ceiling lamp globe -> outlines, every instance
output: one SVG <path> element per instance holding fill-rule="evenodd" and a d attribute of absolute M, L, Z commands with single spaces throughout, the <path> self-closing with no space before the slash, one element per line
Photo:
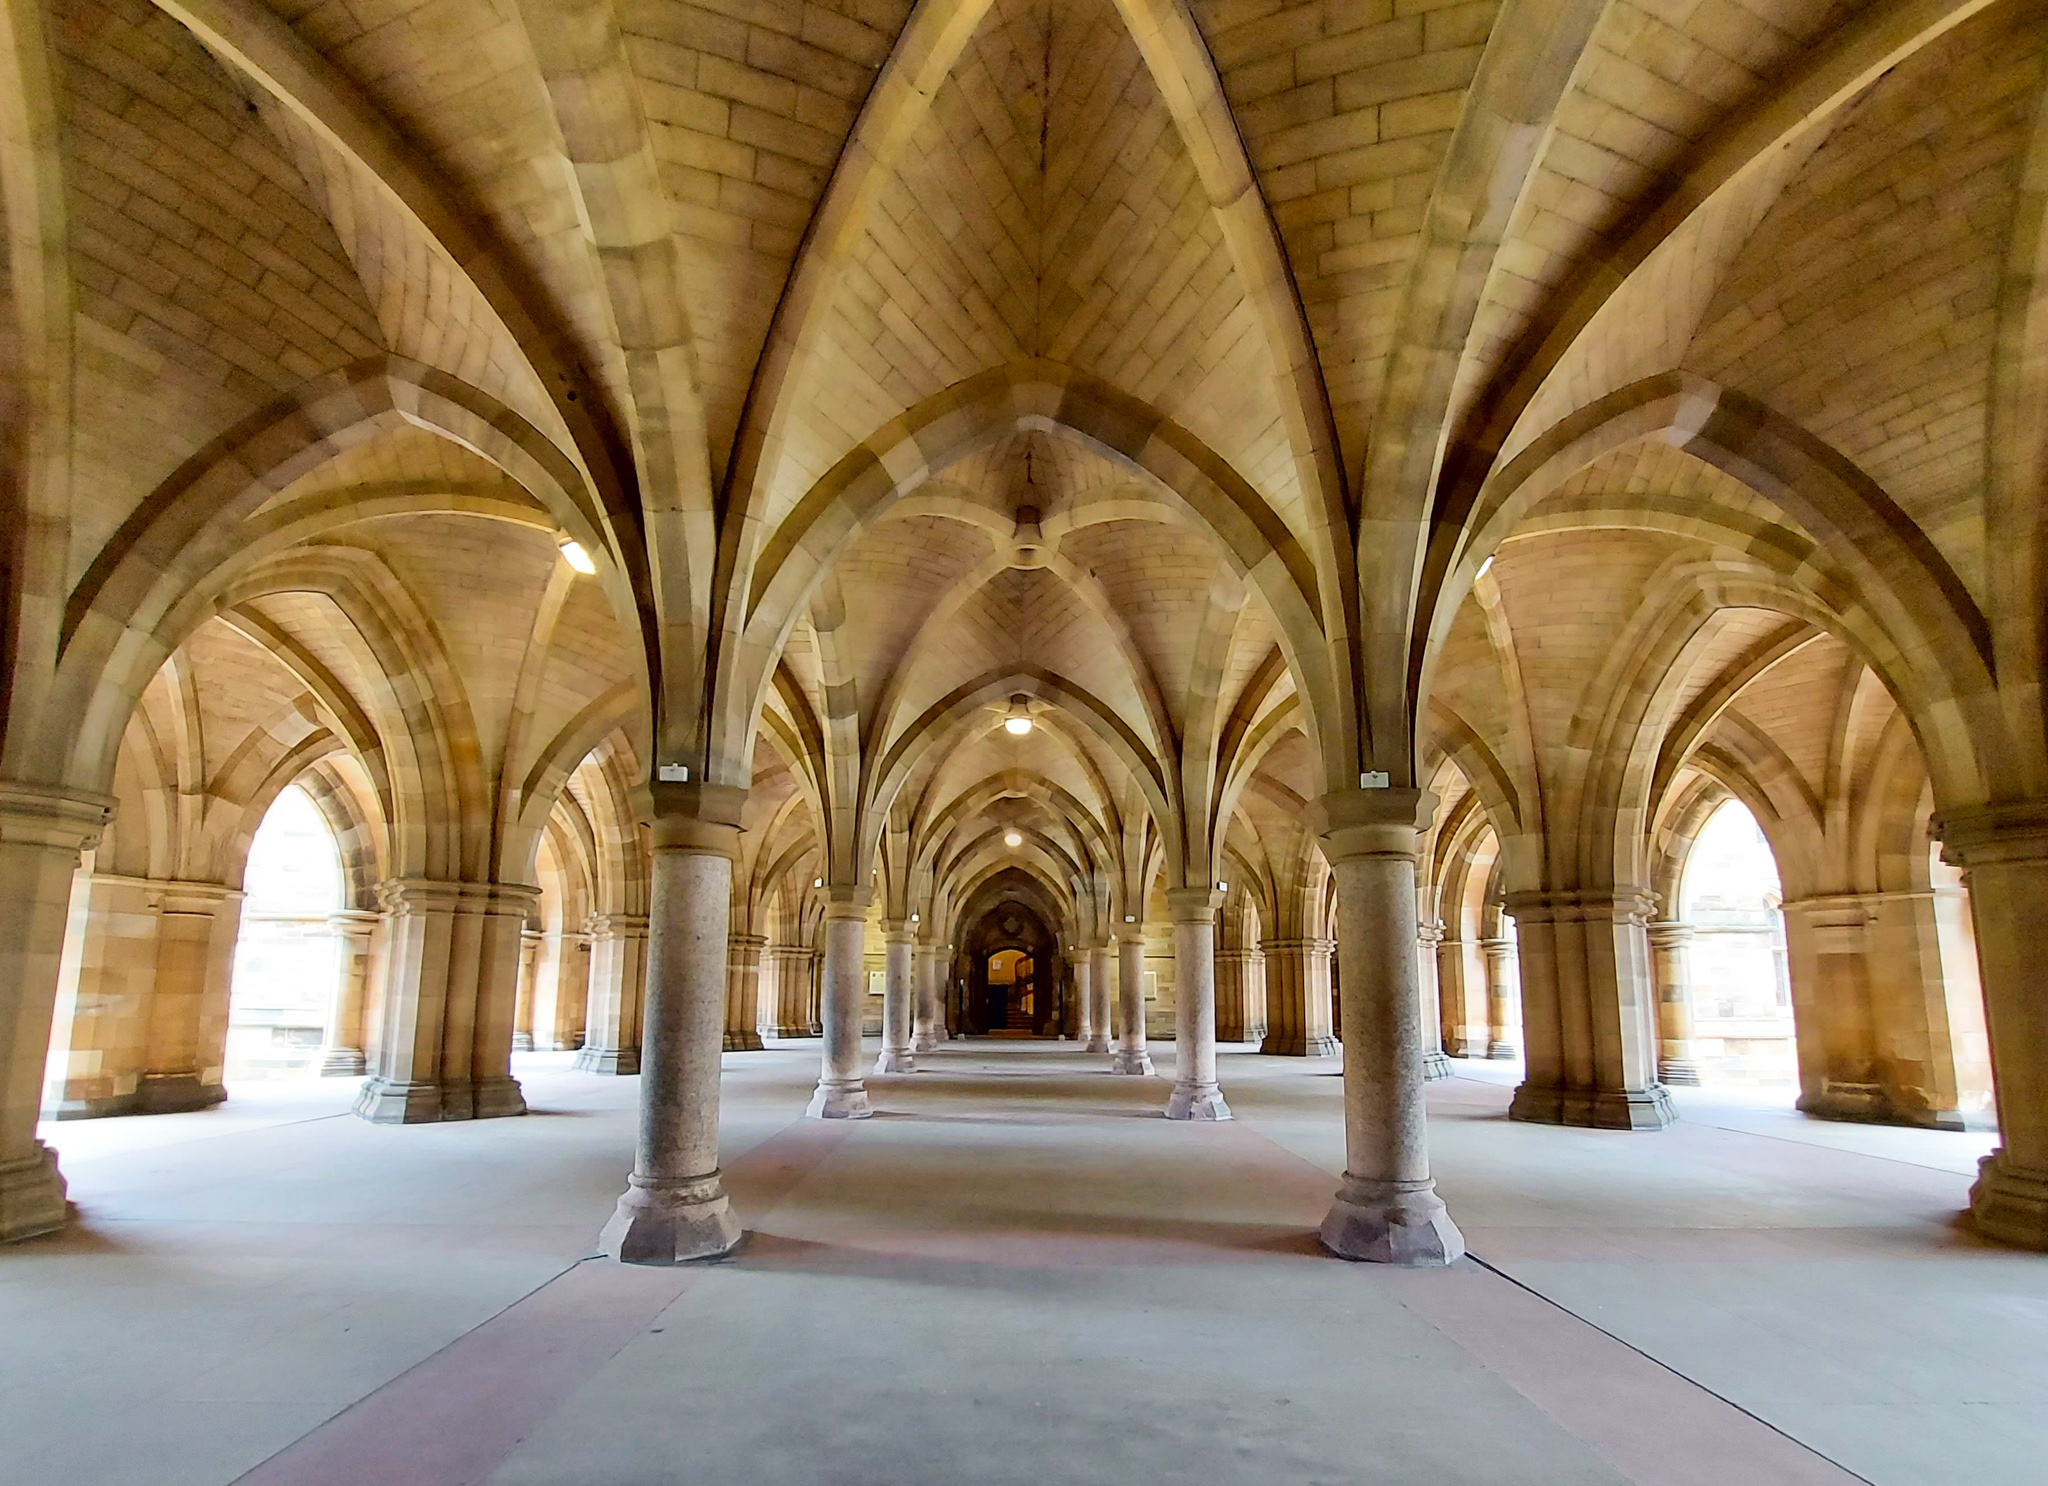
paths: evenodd
<path fill-rule="evenodd" d="M 1021 693 L 1012 697 L 1009 710 L 1004 721 L 1004 727 L 1011 735 L 1020 736 L 1028 734 L 1032 729 L 1033 723 L 1029 714 L 1027 697 Z"/>
<path fill-rule="evenodd" d="M 1006 845 L 1013 848 L 1021 846 L 1023 838 L 1019 832 L 1012 830 L 1005 833 L 1004 840 Z"/>

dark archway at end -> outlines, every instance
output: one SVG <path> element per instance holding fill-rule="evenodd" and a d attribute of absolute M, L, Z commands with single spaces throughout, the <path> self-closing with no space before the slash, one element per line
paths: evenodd
<path fill-rule="evenodd" d="M 1061 942 L 1061 917 L 1040 884 L 1014 868 L 998 874 L 977 890 L 963 912 L 949 1009 L 952 1026 L 965 1035 L 1001 1035 L 1058 1036 L 1065 1026 L 1071 993 Z"/>

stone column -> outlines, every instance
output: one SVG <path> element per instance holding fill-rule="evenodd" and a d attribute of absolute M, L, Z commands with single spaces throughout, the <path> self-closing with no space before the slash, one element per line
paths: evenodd
<path fill-rule="evenodd" d="M 243 893 L 215 884 L 171 880 L 159 886 L 155 979 L 149 1000 L 145 1060 L 132 1105 L 135 1113 L 183 1112 L 211 1107 L 226 1098 L 223 1069 L 234 951 Z"/>
<path fill-rule="evenodd" d="M 807 967 L 807 979 L 805 991 L 805 1016 L 810 1037 L 822 1037 L 824 1033 L 823 1014 L 824 1010 L 825 958 L 823 951 L 821 930 L 821 947 L 812 951 Z"/>
<path fill-rule="evenodd" d="M 650 919 L 638 915 L 598 914 L 587 920 L 590 937 L 588 1003 L 585 1041 L 574 1063 L 577 1070 L 609 1075 L 632 1076 L 643 1071 L 642 1039 L 650 940 Z"/>
<path fill-rule="evenodd" d="M 329 925 L 335 936 L 337 969 L 318 1070 L 322 1077 L 361 1077 L 366 1071 L 363 1024 L 367 985 L 378 915 L 367 910 L 343 910 L 329 916 Z"/>
<path fill-rule="evenodd" d="M 728 1051 L 757 1051 L 765 1049 L 760 1032 L 762 963 L 766 942 L 765 936 L 749 934 L 729 935 L 723 1050 Z"/>
<path fill-rule="evenodd" d="M 940 969 L 941 947 L 928 940 L 916 943 L 913 953 L 913 977 L 915 992 L 914 1031 L 912 1045 L 913 1054 L 936 1050 L 943 1032 L 943 1017 L 940 1001 Z"/>
<path fill-rule="evenodd" d="M 1510 894 L 1507 906 L 1517 921 L 1526 1072 L 1509 1111 L 1512 1118 L 1543 1123 L 1639 1130 L 1661 1129 L 1677 1118 L 1668 1093 L 1656 1076 L 1657 1025 L 1646 926 L 1657 899 L 1646 890 L 1606 888 Z"/>
<path fill-rule="evenodd" d="M 733 867 L 744 790 L 713 785 L 656 783 L 652 787 L 654 812 L 647 948 L 644 1031 L 636 1156 L 628 1187 L 598 1240 L 604 1252 L 626 1263 L 669 1264 L 723 1254 L 736 1244 L 742 1231 L 725 1193 L 718 1164 L 721 1049 Z"/>
<path fill-rule="evenodd" d="M 1520 1055 L 1517 1038 L 1520 991 L 1516 941 L 1505 937 L 1483 939 L 1480 945 L 1485 967 L 1487 1015 L 1487 1040 L 1484 1054 L 1488 1059 L 1509 1060 Z"/>
<path fill-rule="evenodd" d="M 1329 963 L 1333 947 L 1328 939 L 1288 938 L 1262 940 L 1267 997 L 1268 1029 L 1260 1050 L 1264 1054 L 1288 1056 L 1329 1056 L 1339 1050 L 1329 1018 L 1331 1001 Z"/>
<path fill-rule="evenodd" d="M 515 1004 L 512 1052 L 529 1052 L 534 1050 L 533 1023 L 540 951 L 545 937 L 540 931 L 529 928 L 522 930 L 518 982 Z"/>
<path fill-rule="evenodd" d="M 860 1069 L 864 982 L 864 935 L 870 895 L 868 888 L 827 888 L 820 998 L 824 1045 L 820 1080 L 806 1113 L 816 1118 L 867 1118 L 872 1112 Z"/>
<path fill-rule="evenodd" d="M 1147 1047 L 1143 981 L 1144 945 L 1142 925 L 1127 925 L 1118 941 L 1119 972 L 1118 987 L 1120 1038 L 1112 1063 L 1112 1073 L 1151 1076 L 1155 1071 Z"/>
<path fill-rule="evenodd" d="M 1174 924 L 1176 967 L 1176 1077 L 1166 1110 L 1166 1118 L 1180 1120 L 1227 1120 L 1233 1117 L 1216 1078 L 1214 917 L 1221 895 L 1208 888 L 1173 890 L 1166 895 Z"/>
<path fill-rule="evenodd" d="M 1444 925 L 1434 920 L 1418 924 L 1417 947 L 1420 1027 L 1422 1043 L 1422 1063 L 1425 1082 L 1450 1077 L 1454 1072 L 1442 1044 L 1442 1027 L 1438 983 L 1439 947 L 1444 937 Z"/>
<path fill-rule="evenodd" d="M 531 886 L 395 878 L 380 885 L 378 898 L 385 914 L 383 994 L 374 1070 L 358 1094 L 354 1112 L 373 1123 L 414 1123 L 524 1114 L 524 1099 L 509 1066 L 521 932 L 539 891 Z"/>
<path fill-rule="evenodd" d="M 1114 1038 L 1114 1019 L 1109 947 L 1106 942 L 1097 942 L 1087 947 L 1088 984 L 1093 1008 L 1093 1026 L 1096 1032 L 1085 1050 L 1092 1052 L 1106 1052 L 1112 1049 Z"/>
<path fill-rule="evenodd" d="M 1660 921 L 1647 925 L 1654 982 L 1658 998 L 1659 1040 L 1658 1076 L 1665 1085 L 1698 1086 L 1701 1081 L 1693 1045 L 1694 1033 L 1688 955 L 1694 931 L 1692 925 L 1675 921 Z"/>
<path fill-rule="evenodd" d="M 913 988 L 911 982 L 914 934 L 907 920 L 888 920 L 882 924 L 885 946 L 882 1033 L 882 1047 L 874 1068 L 875 1073 L 910 1073 L 915 1069 L 912 1045 Z"/>
<path fill-rule="evenodd" d="M 1436 799 L 1422 790 L 1345 790 L 1322 797 L 1311 806 L 1311 820 L 1336 879 L 1336 940 L 1343 959 L 1340 976 L 1347 1160 L 1343 1182 L 1319 1232 L 1323 1245 L 1344 1258 L 1414 1266 L 1441 1266 L 1464 1255 L 1463 1237 L 1436 1192 L 1427 1157 L 1416 909 L 1416 862 L 1420 832 L 1427 828 Z"/>
<path fill-rule="evenodd" d="M 764 974 L 772 974 L 771 988 L 772 1006 L 769 1035 L 784 1038 L 806 1038 L 813 1035 L 809 1011 L 812 950 L 798 945 L 779 945 L 768 948 Z"/>
<path fill-rule="evenodd" d="M 1082 1042 L 1084 1051 L 1106 1051 L 1106 1039 L 1101 1047 L 1095 1046 L 1101 1035 L 1094 1022 L 1095 1009 L 1086 948 L 1077 944 L 1066 957 L 1071 968 L 1071 988 L 1076 1037 Z"/>
<path fill-rule="evenodd" d="M 544 932 L 535 996 L 533 1033 L 536 1051 L 580 1050 L 587 1041 L 592 943 L 589 933 L 553 930 Z"/>
<path fill-rule="evenodd" d="M 66 1216 L 65 1187 L 53 1151 L 41 1144 L 36 1132 L 74 877 L 83 851 L 96 845 L 110 813 L 111 801 L 10 781 L 0 781 L 0 946 L 0 1243 L 60 1230 Z"/>
<path fill-rule="evenodd" d="M 1243 1043 L 1250 1038 L 1249 1006 L 1252 950 L 1240 949 L 1218 949 L 1215 954 L 1216 1038 L 1221 1043 Z"/>
<path fill-rule="evenodd" d="M 2048 801 L 1942 813 L 1935 821 L 1945 860 L 1966 870 L 1993 1066 L 2000 1146 L 1982 1161 L 1971 1195 L 1973 1225 L 1986 1237 L 2032 1249 L 2048 1249 L 2048 997 L 2043 997 L 2039 935 L 2048 918 Z"/>
<path fill-rule="evenodd" d="M 1470 952 L 1477 947 L 1472 942 L 1446 938 L 1438 947 L 1439 991 L 1444 1023 L 1442 1036 L 1448 1055 L 1460 1058 L 1482 1058 L 1487 1056 L 1490 1012 L 1483 964 L 1475 970 Z"/>

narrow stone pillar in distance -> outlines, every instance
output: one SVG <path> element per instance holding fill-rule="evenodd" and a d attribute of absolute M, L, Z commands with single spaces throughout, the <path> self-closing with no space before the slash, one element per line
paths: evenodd
<path fill-rule="evenodd" d="M 1458 1058 L 1484 1058 L 1487 1052 L 1489 1015 L 1483 963 L 1475 966 L 1472 951 L 1477 944 L 1447 937 L 1438 947 L 1439 997 L 1443 1020 L 1442 1038 L 1448 1055 Z"/>
<path fill-rule="evenodd" d="M 529 1052 L 534 1050 L 533 1024 L 540 952 L 545 936 L 539 931 L 528 928 L 522 931 L 518 978 L 513 1024 L 512 1052 Z"/>
<path fill-rule="evenodd" d="M 809 993 L 813 951 L 803 945 L 772 945 L 766 952 L 764 975 L 771 976 L 771 1017 L 767 1035 L 782 1038 L 806 1038 L 813 1035 L 809 1013 Z"/>
<path fill-rule="evenodd" d="M 884 979 L 882 1033 L 882 1047 L 874 1069 L 876 1073 L 908 1073 L 916 1070 L 912 1047 L 913 991 L 911 982 L 914 936 L 908 921 L 891 920 L 883 922 L 884 948 Z"/>
<path fill-rule="evenodd" d="M 626 1077 L 641 1072 L 641 1044 L 649 948 L 650 920 L 637 915 L 601 914 L 589 918 L 587 1035 L 573 1065 L 578 1070 Z"/>
<path fill-rule="evenodd" d="M 1702 1082 L 1693 1044 L 1694 1029 L 1689 976 L 1689 949 L 1694 933 L 1693 925 L 1673 920 L 1649 923 L 1647 930 L 1651 953 L 1653 978 L 1658 998 L 1659 1032 L 1659 1080 L 1667 1085 L 1697 1086 Z"/>
<path fill-rule="evenodd" d="M 1215 954 L 1216 1036 L 1219 1043 L 1242 1043 L 1249 1038 L 1249 1010 L 1252 950 L 1240 949 L 1218 949 Z"/>
<path fill-rule="evenodd" d="M 1141 925 L 1127 925 L 1118 940 L 1119 970 L 1118 987 L 1120 1039 L 1114 1055 L 1111 1072 L 1119 1074 L 1150 1076 L 1156 1072 L 1148 1053 L 1143 981 L 1144 945 Z"/>
<path fill-rule="evenodd" d="M 940 947 L 931 941 L 919 941 L 913 947 L 913 979 L 915 994 L 912 1047 L 913 1054 L 933 1051 L 937 1048 L 943 1028 L 943 1018 L 940 1003 Z"/>
<path fill-rule="evenodd" d="M 148 1004 L 145 1058 L 132 1106 L 135 1113 L 186 1112 L 210 1107 L 227 1099 L 223 1072 L 233 961 L 243 894 L 211 883 L 173 881 L 160 888 L 154 983 Z"/>
<path fill-rule="evenodd" d="M 1113 1045 L 1114 1029 L 1113 999 L 1110 968 L 1110 952 L 1106 943 L 1098 942 L 1087 947 L 1087 968 L 1089 993 L 1093 1010 L 1092 1022 L 1093 1034 L 1085 1050 L 1091 1052 L 1108 1052 Z"/>
<path fill-rule="evenodd" d="M 1971 1194 L 1972 1224 L 1986 1237 L 2031 1249 L 2048 1249 L 2048 996 L 2043 996 L 2039 935 L 2048 918 L 2048 801 L 1942 813 L 1935 822 L 1945 860 L 1966 870 L 1993 1065 L 2000 1146 L 1982 1160 Z"/>
<path fill-rule="evenodd" d="M 1452 1077 L 1453 1069 L 1442 1043 L 1442 1022 L 1438 983 L 1439 947 L 1444 937 L 1444 927 L 1439 921 L 1419 923 L 1417 944 L 1420 1023 L 1422 1042 L 1422 1061 L 1425 1081 Z"/>
<path fill-rule="evenodd" d="M 1263 1054 L 1285 1056 L 1331 1056 L 1339 1050 L 1331 1023 L 1330 940 L 1313 938 L 1264 939 L 1261 944 L 1264 960 L 1268 1024 L 1260 1050 Z"/>
<path fill-rule="evenodd" d="M 66 1218 L 66 1190 L 54 1154 L 36 1135 L 74 875 L 84 850 L 96 846 L 110 813 L 111 801 L 10 781 L 0 781 L 0 948 L 0 1243 L 60 1230 Z"/>
<path fill-rule="evenodd" d="M 322 1077 L 361 1077 L 367 1068 L 363 1045 L 363 1023 L 369 967 L 378 915 L 365 910 L 345 910 L 329 915 L 329 925 L 335 935 L 337 967 L 334 990 L 327 1018 L 318 1071 Z"/>
<path fill-rule="evenodd" d="M 1098 1048 L 1101 1033 L 1095 1022 L 1095 1010 L 1089 963 L 1085 947 L 1077 945 L 1068 956 L 1072 977 L 1071 981 L 1076 1023 L 1077 1039 L 1082 1042 L 1084 1051 L 1106 1051 L 1106 1041 Z"/>
<path fill-rule="evenodd" d="M 722 1046 L 725 1051 L 759 1051 L 765 1048 L 760 1034 L 762 965 L 766 937 L 752 934 L 735 934 L 728 937 L 727 994 Z"/>
<path fill-rule="evenodd" d="M 668 1264 L 725 1253 L 737 1242 L 742 1232 L 724 1191 L 718 1163 L 721 1050 L 733 862 L 744 790 L 724 786 L 656 783 L 652 787 L 655 814 L 638 1139 L 630 1183 L 599 1239 L 602 1251 L 626 1263 Z"/>
<path fill-rule="evenodd" d="M 805 1113 L 816 1118 L 867 1118 L 872 1112 L 860 1067 L 862 1014 L 865 997 L 863 945 L 870 890 L 835 886 L 827 889 L 820 996 L 820 1013 L 824 1043 L 820 1082 Z"/>
<path fill-rule="evenodd" d="M 1219 1121 L 1233 1118 L 1217 1079 L 1215 1027 L 1215 913 L 1221 895 L 1208 888 L 1177 889 L 1166 894 L 1174 925 L 1176 962 L 1176 1077 L 1166 1110 L 1167 1119 Z"/>
<path fill-rule="evenodd" d="M 1516 1012 L 1519 1001 L 1519 981 L 1516 971 L 1517 951 L 1515 941 L 1505 937 L 1482 939 L 1481 948 L 1485 970 L 1488 1019 L 1488 1037 L 1485 1054 L 1488 1059 L 1511 1060 L 1521 1055 L 1516 1035 L 1518 1024 Z"/>
<path fill-rule="evenodd" d="M 1346 1164 L 1343 1182 L 1319 1232 L 1322 1244 L 1343 1258 L 1423 1267 L 1451 1264 L 1465 1253 L 1462 1235 L 1435 1190 L 1427 1155 L 1416 913 L 1416 859 L 1421 831 L 1428 825 L 1436 797 L 1415 789 L 1336 791 L 1313 802 L 1310 816 L 1335 877 L 1346 1129 Z"/>

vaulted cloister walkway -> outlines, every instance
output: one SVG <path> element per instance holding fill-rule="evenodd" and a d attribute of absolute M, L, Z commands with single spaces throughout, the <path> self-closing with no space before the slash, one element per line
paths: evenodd
<path fill-rule="evenodd" d="M 257 1087 L 208 1113 L 51 1125 L 81 1210 L 75 1225 L 20 1248 L 0 1281 L 0 1424 L 21 1480 L 199 1486 L 388 1480 L 415 1486 L 758 1482 L 907 1483 L 1483 1481 L 1602 1483 L 2022 1481 L 2048 1445 L 2048 1276 L 2035 1258 L 1979 1243 L 1952 1225 L 1987 1137 L 1822 1124 L 1707 1091 L 1684 1091 L 1687 1117 L 1658 1140 L 1507 1122 L 1512 1068 L 1476 1065 L 1429 1089 L 1438 1168 L 1477 1257 L 1442 1273 L 1348 1265 L 1321 1255 L 1313 1239 L 1343 1153 L 1336 1060 L 1224 1055 L 1236 1123 L 1193 1127 L 1159 1119 L 1160 1084 L 1112 1077 L 1070 1044 L 971 1042 L 921 1056 L 917 1075 L 872 1081 L 877 1117 L 860 1124 L 797 1119 L 815 1074 L 815 1043 L 725 1059 L 725 1168 L 751 1237 L 731 1259 L 708 1267 L 645 1269 L 582 1261 L 631 1151 L 635 1081 L 571 1072 L 565 1054 L 520 1059 L 534 1118 L 393 1129 L 350 1119 L 336 1083 Z"/>

